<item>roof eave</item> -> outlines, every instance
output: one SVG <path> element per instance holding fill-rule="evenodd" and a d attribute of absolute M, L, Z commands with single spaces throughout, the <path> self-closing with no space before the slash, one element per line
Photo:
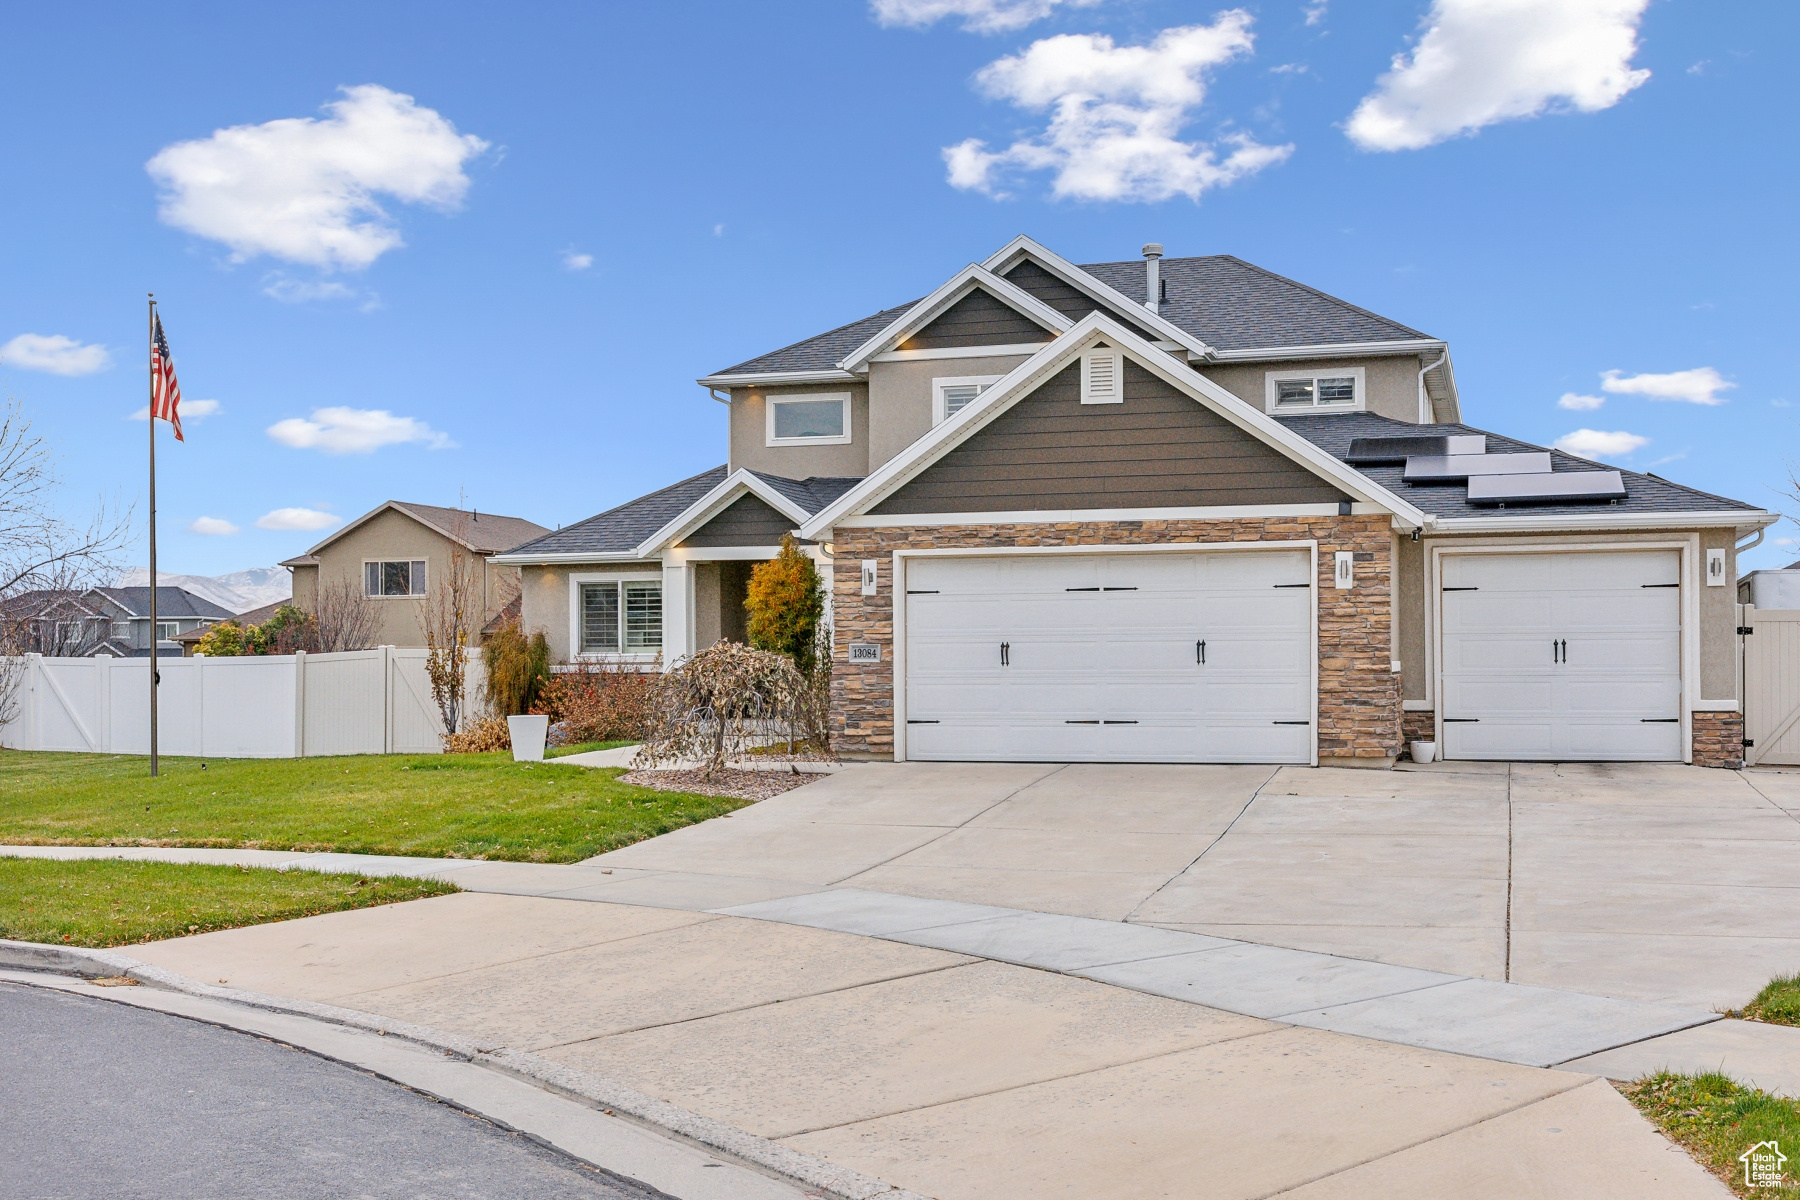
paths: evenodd
<path fill-rule="evenodd" d="M 1027 317 L 1044 325 L 1053 336 L 1067 331 L 1074 324 L 1067 317 L 980 264 L 968 264 L 884 329 L 835 364 L 841 369 L 860 373 L 875 355 L 892 348 L 917 332 L 978 287 L 983 287 Z"/>
<path fill-rule="evenodd" d="M 703 377 L 695 381 L 702 386 L 726 388 L 765 385 L 843 382 L 862 382 L 861 377 L 851 372 L 835 368 L 830 369 L 784 372 L 759 372 L 736 374 L 719 374 Z"/>
<path fill-rule="evenodd" d="M 1448 344 L 1440 339 L 1397 339 L 1371 342 L 1312 344 L 1308 345 L 1243 348 L 1232 350 L 1213 350 L 1213 360 L 1223 362 L 1272 361 L 1311 358 L 1383 355 L 1401 355 L 1444 352 Z"/>
<path fill-rule="evenodd" d="M 1762 510 L 1703 510 L 1679 512 L 1632 513 L 1609 510 L 1574 514 L 1533 514 L 1508 510 L 1508 515 L 1489 517 L 1428 518 L 1428 532 L 1443 534 L 1530 531 L 1569 531 L 1617 529 L 1734 528 L 1749 530 L 1765 528 L 1781 519 L 1779 515 Z"/>
<path fill-rule="evenodd" d="M 574 551 L 564 552 L 505 553 L 486 557 L 487 562 L 506 565 L 559 565 L 573 563 L 592 562 L 596 563 L 641 561 L 640 557 L 634 548 L 623 551 L 591 552 Z"/>
<path fill-rule="evenodd" d="M 744 494 L 753 494 L 799 526 L 809 515 L 796 503 L 784 496 L 747 469 L 739 468 L 637 546 L 634 553 L 636 557 L 646 558 L 661 551 L 694 531 Z"/>

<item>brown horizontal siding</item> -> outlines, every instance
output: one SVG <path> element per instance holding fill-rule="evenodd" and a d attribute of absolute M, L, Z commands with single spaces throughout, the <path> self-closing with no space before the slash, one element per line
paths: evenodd
<path fill-rule="evenodd" d="M 1102 311 L 1122 323 L 1147 340 L 1157 341 L 1161 335 L 1153 333 L 1132 321 L 1129 315 L 1098 304 L 1084 293 L 1059 279 L 1028 258 L 1002 277 L 1069 318 L 1078 321 L 1094 311 Z"/>
<path fill-rule="evenodd" d="M 1336 487 L 1226 421 L 1128 359 L 1122 404 L 1081 406 L 1077 364 L 1057 374 L 876 507 L 877 514 L 1337 503 L 1345 497 Z"/>
<path fill-rule="evenodd" d="M 795 527 L 795 523 L 752 494 L 745 494 L 680 543 L 682 547 L 778 546 L 783 536 Z"/>
<path fill-rule="evenodd" d="M 904 350 L 999 345 L 1044 342 L 1050 340 L 1052 333 L 987 292 L 978 287 L 898 347 Z"/>

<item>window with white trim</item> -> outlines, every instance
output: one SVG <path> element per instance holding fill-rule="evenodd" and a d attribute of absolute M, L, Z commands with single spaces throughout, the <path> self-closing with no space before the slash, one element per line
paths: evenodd
<path fill-rule="evenodd" d="M 653 654 L 662 647 L 662 586 L 660 582 L 642 581 L 610 581 L 580 584 L 580 654 Z"/>
<path fill-rule="evenodd" d="M 851 442 L 851 398 L 849 393 L 804 393 L 786 396 L 767 396 L 765 402 L 767 417 L 767 446 L 798 445 L 843 444 Z"/>
<path fill-rule="evenodd" d="M 383 560 L 364 562 L 365 593 L 371 597 L 386 598 L 426 595 L 427 569 L 425 560 Z"/>
<path fill-rule="evenodd" d="M 1122 390 L 1123 376 L 1123 355 L 1117 349 L 1103 349 L 1082 353 L 1080 360 L 1081 385 L 1080 392 L 1080 404 L 1122 403 L 1124 399 Z"/>
<path fill-rule="evenodd" d="M 997 375 L 973 377 L 942 377 L 933 379 L 933 424 L 940 423 L 955 415 L 970 404 L 983 392 L 1004 377 Z"/>
<path fill-rule="evenodd" d="M 1275 414 L 1350 411 L 1363 409 L 1365 405 L 1363 367 L 1269 372 L 1266 376 L 1266 411 Z"/>
<path fill-rule="evenodd" d="M 162 641 L 172 640 L 180 631 L 177 623 L 171 623 L 158 622 L 157 627 L 157 640 Z"/>

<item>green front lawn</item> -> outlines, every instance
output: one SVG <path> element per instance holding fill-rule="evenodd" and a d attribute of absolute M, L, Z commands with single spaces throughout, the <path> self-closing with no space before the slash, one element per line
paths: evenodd
<path fill-rule="evenodd" d="M 1719 1073 L 1688 1075 L 1659 1073 L 1620 1089 L 1663 1133 L 1687 1149 L 1702 1165 L 1729 1182 L 1740 1196 L 1769 1200 L 1800 1200 L 1800 1102 L 1747 1088 Z M 1776 1141 L 1790 1157 L 1784 1186 L 1747 1189 L 1738 1156 L 1759 1142 Z"/>
<path fill-rule="evenodd" d="M 738 799 L 666 792 L 617 783 L 618 769 L 595 770 L 551 763 L 515 764 L 508 753 L 250 760 L 162 758 L 159 778 L 149 779 L 145 757 L 0 751 L 0 843 L 201 846 L 572 862 L 729 812 L 747 803 Z"/>
<path fill-rule="evenodd" d="M 459 890 L 452 885 L 435 881 L 220 866 L 107 860 L 55 860 L 0 858 L 0 938 L 87 947 L 116 946 L 448 894 Z"/>

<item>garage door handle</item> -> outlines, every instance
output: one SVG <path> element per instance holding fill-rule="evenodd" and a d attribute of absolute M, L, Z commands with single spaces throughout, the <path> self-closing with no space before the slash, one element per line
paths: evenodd
<path fill-rule="evenodd" d="M 1000 653 L 1001 665 L 1006 666 L 1010 665 L 1009 657 L 1010 655 L 1010 643 L 1003 641 L 1000 645 Z"/>
<path fill-rule="evenodd" d="M 1650 718 L 1642 719 L 1640 723 L 1680 723 L 1680 717 L 1674 718 Z"/>
<path fill-rule="evenodd" d="M 1201 665 L 1205 665 L 1205 652 L 1206 642 L 1203 640 L 1196 640 L 1196 649 L 1197 663 Z"/>
<path fill-rule="evenodd" d="M 1310 720 L 1276 720 L 1271 723 L 1277 725 L 1290 725 L 1305 726 L 1311 724 Z"/>
<path fill-rule="evenodd" d="M 1454 718 L 1444 717 L 1442 719 L 1444 723 L 1479 723 L 1479 719 L 1469 718 Z"/>

